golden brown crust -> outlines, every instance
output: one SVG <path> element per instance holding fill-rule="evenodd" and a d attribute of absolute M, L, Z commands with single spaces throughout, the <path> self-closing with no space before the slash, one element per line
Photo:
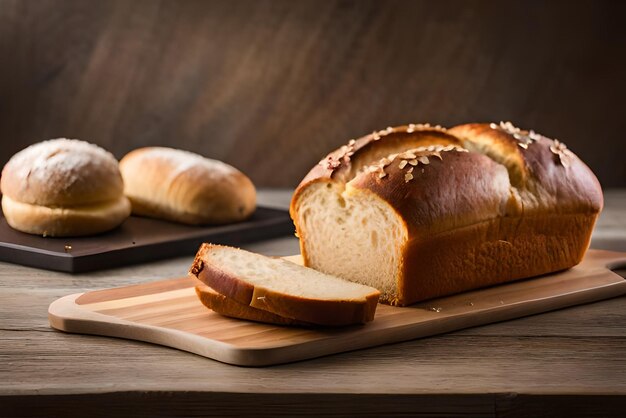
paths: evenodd
<path fill-rule="evenodd" d="M 195 287 L 196 293 L 203 305 L 221 315 L 230 317 L 258 322 L 281 325 L 314 326 L 311 324 L 280 316 L 264 310 L 255 308 L 235 301 L 217 292 L 213 289 L 205 285 L 199 285 Z"/>
<path fill-rule="evenodd" d="M 196 254 L 194 261 L 190 269 L 189 273 L 216 291 L 239 303 L 246 305 L 250 305 L 254 292 L 254 286 L 239 278 L 223 271 L 216 267 L 207 259 L 206 254 L 212 248 L 212 244 L 203 243 Z"/>
<path fill-rule="evenodd" d="M 256 190 L 250 179 L 238 170 L 222 162 L 210 159 L 185 151 L 160 147 L 149 147 L 133 150 L 120 161 L 120 169 L 124 178 L 125 192 L 131 201 L 134 214 L 164 219 L 193 225 L 206 224 L 220 224 L 236 222 L 248 218 L 256 209 Z"/>
<path fill-rule="evenodd" d="M 490 157 L 506 166 L 509 172 L 512 186 L 519 192 L 524 211 L 547 210 L 557 213 L 599 213 L 603 206 L 603 196 L 599 182 L 591 170 L 572 152 L 560 141 L 550 139 L 532 131 L 523 131 L 508 122 L 498 124 L 468 124 L 455 127 L 448 131 L 462 138 L 468 148 L 477 147 L 490 150 Z"/>
<path fill-rule="evenodd" d="M 54 208 L 17 202 L 5 195 L 2 199 L 2 209 L 8 224 L 15 229 L 27 233 L 51 237 L 64 237 L 92 235 L 108 231 L 117 227 L 130 215 L 130 204 L 126 196 L 120 196 L 116 201 L 65 208 Z"/>
<path fill-rule="evenodd" d="M 439 152 L 419 151 L 409 152 L 395 158 L 384 170 L 385 176 L 381 178 L 377 171 L 363 173 L 350 182 L 351 187 L 370 190 L 387 202 L 403 217 L 410 234 L 417 239 L 502 216 L 510 216 L 518 214 L 516 204 L 509 201 L 512 197 L 509 192 L 509 185 L 506 170 L 500 165 L 483 155 L 454 149 Z M 472 180 L 472 193 L 467 192 L 467 182 Z M 400 158 L 405 154 L 409 158 Z"/>
<path fill-rule="evenodd" d="M 83 141 L 63 139 L 57 139 L 37 143 L 19 152 L 10 159 L 3 169 L 0 187 L 3 194 L 2 201 L 3 212 L 10 226 L 22 232 L 46 236 L 80 236 L 100 233 L 115 228 L 130 215 L 130 204 L 123 194 L 123 184 L 117 161 L 111 154 L 101 148 Z"/>
<path fill-rule="evenodd" d="M 398 299 L 385 302 L 402 306 L 419 301 L 567 269 L 579 263 L 588 247 L 596 215 L 571 214 L 567 215 L 544 215 L 537 217 L 503 217 L 457 229 L 409 242 L 406 251 L 403 278 L 400 282 Z"/>
<path fill-rule="evenodd" d="M 239 303 L 269 312 L 287 318 L 318 325 L 329 326 L 341 326 L 368 322 L 373 320 L 378 301 L 379 293 L 374 291 L 364 301 L 358 300 L 346 300 L 339 297 L 335 300 L 310 299 L 273 291 L 273 290 L 253 285 L 241 278 L 222 270 L 214 265 L 207 256 L 211 248 L 220 246 L 204 243 L 200 248 L 190 269 L 190 273 L 204 283 L 219 293 Z"/>
<path fill-rule="evenodd" d="M 296 204 L 307 187 L 317 182 L 335 182 L 346 183 L 358 176 L 370 178 L 376 183 L 379 174 L 361 173 L 365 168 L 394 153 L 400 153 L 409 149 L 439 145 L 449 148 L 462 145 L 460 139 L 447 133 L 447 130 L 439 126 L 432 126 L 428 124 L 411 124 L 395 127 L 390 127 L 350 141 L 345 145 L 330 153 L 311 169 L 295 190 L 290 205 L 290 214 L 296 228 L 296 232 L 300 239 L 300 248 L 305 265 L 309 265 L 306 245 L 306 232 L 299 226 L 296 211 Z"/>
<path fill-rule="evenodd" d="M 362 168 L 374 161 L 359 155 L 373 140 L 371 136 L 360 138 L 352 149 L 343 148 L 332 153 L 311 170 L 295 191 L 290 209 L 298 233 L 305 265 L 310 265 L 307 250 L 307 233 L 298 223 L 297 208 L 306 188 L 317 182 L 349 183 L 351 187 L 373 192 L 388 203 L 390 208 L 402 217 L 410 234 L 402 252 L 402 274 L 397 278 L 398 294 L 381 301 L 404 306 L 422 300 L 569 268 L 580 262 L 588 246 L 592 229 L 603 204 L 601 188 L 596 178 L 588 167 L 561 143 L 529 131 L 522 131 L 508 123 L 463 125 L 435 134 L 423 129 L 412 133 L 422 139 L 420 145 L 428 148 L 411 151 L 406 155 L 379 161 L 371 170 Z M 396 140 L 393 153 L 400 153 L 414 147 L 413 143 Z M 407 127 L 389 129 L 390 138 L 399 138 Z M 449 144 L 462 145 L 468 152 L 451 148 Z M 358 161 L 362 167 L 354 170 L 353 161 Z M 445 151 L 435 149 L 439 140 Z"/>
<path fill-rule="evenodd" d="M 36 205 L 52 207 L 68 207 L 93 204 L 116 200 L 122 195 L 123 185 L 117 161 L 112 154 L 97 146 L 84 141 L 63 139 L 55 139 L 34 144 L 15 154 L 3 168 L 0 183 L 2 194 L 8 196 L 15 201 Z"/>
<path fill-rule="evenodd" d="M 454 136 L 447 134 L 446 130 L 438 126 L 416 124 L 404 125 L 406 126 L 390 127 L 373 133 L 354 140 L 350 140 L 349 143 L 330 153 L 315 166 L 310 171 L 301 182 L 296 191 L 309 182 L 321 179 L 333 179 L 339 181 L 346 182 L 353 178 L 363 167 L 374 163 L 390 154 L 404 151 L 409 149 L 436 144 L 443 145 L 461 145 L 460 140 Z"/>

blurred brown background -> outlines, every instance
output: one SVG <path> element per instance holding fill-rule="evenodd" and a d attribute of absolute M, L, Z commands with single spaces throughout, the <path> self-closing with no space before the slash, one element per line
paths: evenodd
<path fill-rule="evenodd" d="M 449 126 L 462 122 L 507 120 L 564 141 L 592 167 L 605 187 L 626 186 L 626 105 L 626 1 L 287 1 L 212 1 L 0 0 L 0 164 L 28 144 L 54 137 L 81 138 L 106 147 L 119 157 L 133 148 L 148 145 L 167 145 L 186 149 L 229 162 L 248 173 L 259 186 L 293 186 L 327 152 L 352 138 L 389 125 L 428 121 Z"/>

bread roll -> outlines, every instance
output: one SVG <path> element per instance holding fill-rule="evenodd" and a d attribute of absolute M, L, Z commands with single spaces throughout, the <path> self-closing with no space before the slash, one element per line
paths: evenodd
<path fill-rule="evenodd" d="M 120 166 L 125 186 L 125 193 L 131 201 L 133 214 L 163 219 L 192 225 L 209 224 L 223 224 L 244 220 L 254 212 L 256 204 L 256 192 L 254 186 L 248 177 L 235 168 L 220 161 L 209 159 L 190 152 L 162 147 L 148 147 L 132 151 L 121 160 Z"/>
<path fill-rule="evenodd" d="M 3 194 L 2 201 L 2 209 L 9 225 L 19 231 L 46 236 L 73 236 L 88 235 L 103 232 L 114 228 L 123 222 L 130 214 L 130 204 L 123 194 L 123 185 L 117 162 L 113 155 L 95 145 L 80 140 L 56 139 L 35 144 L 19 152 L 10 159 L 3 169 L 0 187 Z"/>
<path fill-rule="evenodd" d="M 374 319 L 379 293 L 376 289 L 347 281 L 279 258 L 271 258 L 230 247 L 207 244 L 203 244 L 199 250 L 190 271 L 191 274 L 228 299 L 251 308 L 264 311 L 300 322 L 328 326 L 339 326 L 369 322 Z M 250 310 L 238 310 L 238 316 L 250 314 Z M 253 313 L 254 318 L 261 318 Z M 202 292 L 198 295 L 202 298 Z"/>
<path fill-rule="evenodd" d="M 330 154 L 312 169 L 295 191 L 290 210 L 299 235 L 304 265 L 382 290 L 381 300 L 392 305 L 406 305 L 423 300 L 569 268 L 580 262 L 588 246 L 594 224 L 603 204 L 601 188 L 592 171 L 562 143 L 529 131 L 520 130 L 509 123 L 464 125 L 448 130 L 427 125 L 412 125 L 386 129 L 356 140 Z"/>

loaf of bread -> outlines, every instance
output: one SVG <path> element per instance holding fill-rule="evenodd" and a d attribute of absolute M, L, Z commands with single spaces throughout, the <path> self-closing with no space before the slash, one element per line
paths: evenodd
<path fill-rule="evenodd" d="M 331 153 L 309 172 L 294 193 L 290 209 L 300 240 L 301 250 L 306 266 L 379 289 L 382 302 L 403 306 L 419 301 L 570 268 L 580 262 L 588 246 L 594 224 L 603 204 L 602 190 L 592 171 L 561 142 L 547 138 L 532 131 L 524 131 L 507 122 L 498 124 L 472 124 L 458 126 L 449 130 L 428 125 L 411 125 L 385 129 L 355 140 Z"/>
<path fill-rule="evenodd" d="M 120 161 L 120 168 L 124 181 L 126 195 L 131 201 L 133 214 L 163 219 L 192 225 L 232 223 L 246 219 L 254 212 L 256 205 L 256 192 L 254 186 L 248 177 L 235 168 L 220 161 L 209 159 L 187 151 L 161 147 L 149 147 L 133 150 Z"/>
<path fill-rule="evenodd" d="M 279 258 L 271 258 L 230 247 L 207 244 L 203 244 L 199 250 L 191 268 L 190 273 L 218 293 L 239 304 L 299 322 L 328 326 L 339 326 L 363 323 L 373 321 L 380 291 L 373 288 L 328 275 Z M 248 311 L 245 315 L 252 315 L 255 320 L 261 320 L 258 315 Z M 210 305 L 213 301 L 206 300 L 212 295 L 205 295 L 204 303 Z M 203 293 L 201 288 L 198 296 L 203 300 Z M 240 313 L 229 316 L 247 317 Z M 236 307 L 228 311 L 234 312 L 240 308 Z"/>
<path fill-rule="evenodd" d="M 2 194 L 2 209 L 8 223 L 13 228 L 23 232 L 46 236 L 76 236 L 100 233 L 114 228 L 123 222 L 130 214 L 130 203 L 123 193 L 123 185 L 117 161 L 110 153 L 95 145 L 80 140 L 56 139 L 35 144 L 15 154 L 4 167 L 0 183 Z"/>

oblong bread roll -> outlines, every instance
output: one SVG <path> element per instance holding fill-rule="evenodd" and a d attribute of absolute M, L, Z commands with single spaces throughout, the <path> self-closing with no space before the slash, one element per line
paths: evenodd
<path fill-rule="evenodd" d="M 254 185 L 248 177 L 235 168 L 220 161 L 209 159 L 187 151 L 161 147 L 149 147 L 133 150 L 120 161 L 120 168 L 124 181 L 124 192 L 131 202 L 133 214 L 168 220 L 192 225 L 232 223 L 246 219 L 254 212 L 256 205 L 256 193 Z"/>

